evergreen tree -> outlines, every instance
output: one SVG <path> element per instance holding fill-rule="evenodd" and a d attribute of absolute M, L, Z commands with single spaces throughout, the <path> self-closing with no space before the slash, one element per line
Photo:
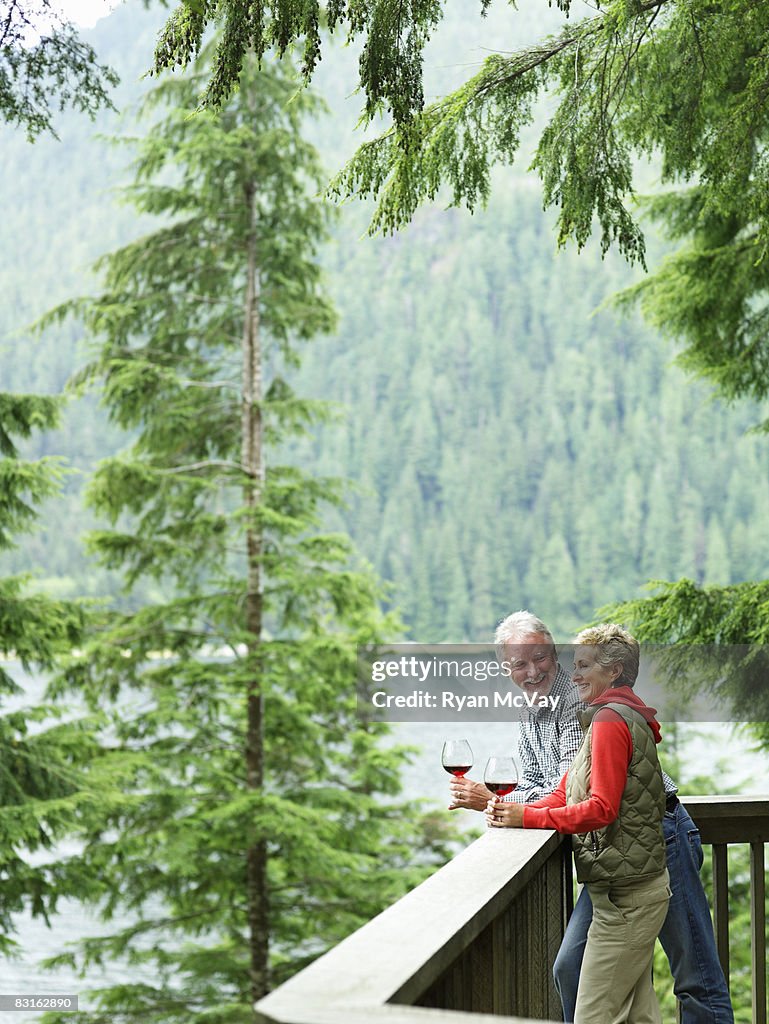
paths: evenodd
<path fill-rule="evenodd" d="M 443 596 L 444 600 L 445 614 L 440 640 L 450 644 L 472 642 L 473 638 L 467 630 L 467 618 L 463 611 L 468 607 L 469 584 L 460 551 L 457 547 L 446 547 L 443 552 L 448 562 L 448 588 Z"/>
<path fill-rule="evenodd" d="M 769 603 L 769 581 L 723 585 L 699 585 L 690 579 L 682 579 L 674 583 L 658 583 L 651 596 L 603 608 L 597 613 L 600 618 L 610 616 L 627 624 L 641 642 L 672 645 L 661 662 L 669 686 L 683 697 L 695 699 L 701 691 L 715 695 L 722 713 L 736 716 L 734 720 L 748 722 L 764 749 L 769 750 L 769 695 L 765 682 L 769 671 L 769 620 L 766 613 Z"/>
<path fill-rule="evenodd" d="M 469 628 L 465 632 L 472 642 L 482 642 L 489 636 L 497 618 L 502 618 L 498 611 L 503 606 L 494 602 L 492 595 L 494 568 L 487 544 L 483 543 L 473 553 L 469 572 L 470 580 L 470 613 Z"/>
<path fill-rule="evenodd" d="M 641 528 L 644 511 L 644 502 L 641 481 L 636 471 L 632 469 L 625 479 L 624 490 L 622 502 L 622 537 L 627 550 L 636 564 L 640 556 L 642 536 Z"/>
<path fill-rule="evenodd" d="M 4 7 L 0 40 L 0 118 L 10 124 L 23 126 L 30 140 L 45 132 L 53 132 L 53 109 L 69 107 L 87 113 L 92 117 L 102 107 L 111 105 L 109 89 L 117 84 L 118 78 L 113 70 L 100 63 L 94 48 L 82 39 L 73 25 L 50 0 L 10 0 Z"/>
<path fill-rule="evenodd" d="M 748 402 L 731 408 L 707 400 L 708 384 L 685 382 L 660 337 L 631 318 L 619 327 L 609 311 L 590 317 L 594 307 L 634 277 L 613 252 L 602 261 L 597 244 L 582 253 L 552 250 L 552 216 L 542 216 L 535 182 L 519 173 L 502 168 L 487 216 L 467 217 L 463 210 L 423 210 L 408 231 L 392 237 L 362 239 L 366 209 L 347 203 L 341 225 L 323 256 L 340 316 L 339 332 L 308 347 L 298 372 L 297 389 L 351 404 L 345 427 L 319 431 L 295 453 L 297 462 L 320 473 L 350 475 L 362 486 L 347 510 L 328 510 L 327 527 L 343 530 L 393 584 L 414 640 L 441 636 L 446 617 L 440 566 L 427 564 L 445 522 L 453 520 L 468 575 L 478 546 L 496 537 L 494 608 L 520 607 L 539 509 L 563 534 L 578 567 L 580 622 L 608 598 L 637 595 L 646 578 L 703 577 L 706 524 L 718 514 L 728 542 L 734 582 L 769 575 L 769 534 L 763 527 L 762 510 L 769 503 L 767 450 L 763 436 L 742 437 L 745 427 L 766 414 Z M 103 142 L 85 139 L 86 121 L 71 114 L 62 121 L 62 144 L 46 138 L 29 148 L 20 134 L 7 131 L 4 151 L 15 188 L 0 197 L 0 272 L 7 301 L 0 312 L 0 332 L 9 339 L 2 356 L 2 378 L 7 389 L 56 391 L 79 361 L 80 326 L 71 322 L 33 346 L 17 339 L 23 325 L 48 303 L 89 288 L 81 273 L 99 247 L 113 249 L 146 228 L 129 209 L 110 209 L 110 187 L 118 182 L 120 155 L 105 152 Z M 92 525 L 79 506 L 78 477 L 71 477 L 61 498 L 43 508 L 44 528 L 7 556 L 9 572 L 44 564 L 45 584 L 61 594 L 118 592 L 117 576 L 88 561 L 61 522 Z M 108 426 L 89 400 L 69 403 L 61 432 L 33 445 L 34 452 L 58 451 L 84 472 L 121 443 L 117 426 Z M 94 37 L 108 62 L 120 68 L 126 100 L 150 41 L 146 20 L 160 13 L 123 8 L 100 23 Z M 635 559 L 626 547 L 618 518 L 626 473 L 638 472 L 644 497 L 643 553 Z M 438 467 L 440 492 L 423 496 L 412 472 L 406 498 L 412 446 L 425 412 L 435 416 L 434 445 L 425 451 Z M 532 39 L 548 9 L 512 14 L 504 3 L 489 11 L 488 37 L 499 37 L 512 16 Z M 327 127 L 324 118 L 308 128 L 331 160 L 338 160 L 345 123 L 342 113 Z M 700 546 L 680 550 L 685 488 L 694 492 Z M 461 59 L 441 30 L 433 40 L 429 63 L 458 65 Z M 595 511 L 574 513 L 571 498 L 587 485 L 597 499 Z M 446 30 L 466 39 L 467 20 L 448 4 Z M 332 64 L 323 84 L 330 96 L 340 95 L 341 64 Z M 469 588 L 459 615 L 475 637 Z M 619 535 L 624 543 L 621 562 L 601 549 Z M 415 576 L 422 568 L 420 620 L 414 617 Z M 616 415 L 606 420 L 603 386 L 611 388 Z M 545 478 L 558 494 L 539 495 Z M 351 49 L 336 57 L 354 67 Z M 564 441 L 555 406 L 567 430 Z"/>
<path fill-rule="evenodd" d="M 397 801 L 402 750 L 379 747 L 384 728 L 359 715 L 355 701 L 356 646 L 391 635 L 397 625 L 378 611 L 379 588 L 368 571 L 351 569 L 352 553 L 344 537 L 318 531 L 321 507 L 338 497 L 339 485 L 276 462 L 275 451 L 324 417 L 323 406 L 297 397 L 288 381 L 301 342 L 335 326 L 334 311 L 322 290 L 315 252 L 326 234 L 327 210 L 307 193 L 321 180 L 317 154 L 302 138 L 302 123 L 319 109 L 312 95 L 300 92 L 286 68 L 259 69 L 249 58 L 237 93 L 219 115 L 190 117 L 205 70 L 160 87 L 152 102 L 172 105 L 142 143 L 131 200 L 139 211 L 164 217 L 163 227 L 102 259 L 104 294 L 60 307 L 51 318 L 78 312 L 100 345 L 81 382 L 101 382 L 108 415 L 137 438 L 126 453 L 103 461 L 90 487 L 90 503 L 111 522 L 91 540 L 104 565 L 123 571 L 128 590 L 154 580 L 158 599 L 107 617 L 59 681 L 109 717 L 115 743 L 132 770 L 121 797 L 92 817 L 83 833 L 84 849 L 61 869 L 65 877 L 91 874 L 92 886 L 83 893 L 110 919 L 119 907 L 135 919 L 110 936 L 90 939 L 53 961 L 88 966 L 119 956 L 153 971 L 152 979 L 102 990 L 92 1021 L 254 1021 L 253 1000 L 415 884 L 448 850 L 448 833 Z"/>
<path fill-rule="evenodd" d="M 625 295 L 628 302 L 639 299 L 649 320 L 685 343 L 682 365 L 711 379 L 726 397 L 769 397 L 766 290 L 769 283 L 769 170 L 763 155 L 769 130 L 764 54 L 769 40 L 769 7 L 746 0 L 731 0 L 715 5 L 704 0 L 610 0 L 593 14 L 564 24 L 559 31 L 517 51 L 490 54 L 476 73 L 454 91 L 425 106 L 423 54 L 428 40 L 445 15 L 443 5 L 424 0 L 403 7 L 385 0 L 365 5 L 333 3 L 328 6 L 328 23 L 364 40 L 359 69 L 366 122 L 387 110 L 393 122 L 379 137 L 364 143 L 331 185 L 333 195 L 377 198 L 370 230 L 394 231 L 409 222 L 421 203 L 435 200 L 444 188 L 452 204 L 475 208 L 489 199 L 494 164 L 514 161 L 538 100 L 547 94 L 552 101 L 532 161 L 543 182 L 544 206 L 556 208 L 558 241 L 574 240 L 581 249 L 598 225 L 603 253 L 615 244 L 628 259 L 645 265 L 646 245 L 632 202 L 640 158 L 658 158 L 663 183 L 672 186 L 648 206 L 672 239 L 683 244 L 653 274 Z M 294 41 L 304 41 L 304 74 L 309 79 L 321 57 L 318 1 L 290 9 L 261 0 L 245 16 L 246 0 L 224 0 L 201 15 L 182 4 L 168 22 L 155 55 L 156 70 L 189 60 L 214 10 L 231 25 L 206 97 L 215 105 L 228 93 L 241 55 L 251 45 L 260 53 L 277 38 L 282 52 Z M 568 16 L 571 0 L 558 0 L 557 7 Z M 490 0 L 481 0 L 478 12 L 485 15 Z M 510 12 L 511 30 L 519 14 Z"/>
<path fill-rule="evenodd" d="M 536 100 L 548 91 L 557 95 L 540 136 L 534 163 L 543 181 L 546 204 L 559 208 L 558 238 L 572 237 L 582 247 L 598 221 L 604 251 L 614 241 L 629 258 L 644 260 L 645 242 L 628 204 L 637 172 L 632 158 L 660 153 L 663 181 L 697 183 L 685 196 L 663 196 L 655 209 L 680 234 L 698 233 L 702 245 L 682 254 L 666 280 L 683 300 L 678 321 L 714 315 L 707 342 L 700 347 L 705 367 L 709 347 L 734 358 L 722 328 L 732 321 L 754 336 L 763 322 L 743 301 L 764 285 L 762 256 L 769 242 L 766 169 L 761 156 L 767 125 L 762 54 L 769 34 L 769 13 L 749 0 L 731 0 L 715 6 L 703 0 L 610 0 L 592 15 L 566 21 L 554 35 L 541 34 L 534 46 L 490 55 L 476 73 L 454 91 L 425 106 L 424 49 L 446 12 L 432 0 L 416 0 L 406 7 L 383 0 L 364 5 L 335 0 L 324 7 L 328 25 L 364 42 L 358 69 L 366 122 L 387 111 L 394 124 L 377 139 L 364 143 L 335 186 L 340 193 L 360 192 L 380 197 L 373 224 L 390 230 L 407 222 L 421 202 L 434 199 L 445 184 L 454 204 L 466 203 L 470 209 L 489 198 L 492 166 L 514 159 Z M 216 107 L 234 88 L 244 54 L 252 49 L 259 56 L 276 44 L 281 54 L 301 43 L 305 79 L 312 77 L 322 54 L 320 0 L 293 7 L 267 1 L 223 0 L 198 10 L 181 3 L 169 18 L 155 51 L 156 72 L 191 61 L 211 20 L 223 19 L 227 27 L 204 99 Z M 730 301 L 724 304 L 715 283 L 730 281 Z M 749 378 L 760 361 L 757 352 L 741 372 Z M 509 14 L 512 35 L 524 16 L 513 10 Z M 697 267 L 707 272 L 705 288 L 696 288 Z M 676 304 L 663 298 L 667 317 L 675 318 Z M 558 0 L 557 7 L 568 18 L 571 0 Z M 476 13 L 486 15 L 491 0 L 480 0 Z M 718 251 L 708 256 L 706 242 Z"/>
<path fill-rule="evenodd" d="M 586 601 L 591 609 L 595 606 L 597 596 L 609 582 L 605 571 L 605 542 L 607 530 L 599 508 L 588 501 L 579 510 L 579 514 L 574 516 L 573 534 L 575 541 L 576 571 L 572 581 L 578 586 L 574 594 L 574 601 L 579 600 L 583 605 Z"/>
<path fill-rule="evenodd" d="M 559 632 L 572 631 L 577 618 L 576 602 L 578 597 L 574 562 L 563 535 L 556 533 L 551 536 L 544 545 L 532 550 L 532 560 L 525 583 L 526 592 L 529 596 L 531 606 L 539 611 L 545 621 L 555 623 Z"/>
<path fill-rule="evenodd" d="M 703 582 L 706 584 L 727 583 L 731 581 L 729 552 L 725 536 L 717 516 L 712 516 L 707 528 L 705 561 Z"/>
<path fill-rule="evenodd" d="M 81 638 L 85 609 L 75 602 L 55 600 L 35 590 L 35 581 L 27 575 L 0 575 L 0 692 L 5 700 L 0 719 L 0 863 L 3 881 L 0 893 L 0 952 L 7 956 L 16 950 L 14 914 L 25 909 L 48 920 L 64 895 L 56 866 L 34 855 L 50 851 L 58 841 L 72 833 L 89 805 L 109 795 L 104 760 L 87 769 L 95 746 L 95 721 L 68 714 L 45 700 L 33 706 L 20 702 L 25 693 L 10 671 L 10 662 L 19 662 L 25 673 L 49 673 Z M 54 459 L 23 459 L 18 448 L 36 431 L 51 430 L 58 424 L 60 403 L 54 397 L 0 393 L 0 550 L 4 557 L 20 533 L 34 529 L 38 505 L 58 492 L 63 471 Z M 93 795 L 101 783 L 101 797 Z"/>
<path fill-rule="evenodd" d="M 681 489 L 676 511 L 680 526 L 680 551 L 676 570 L 683 576 L 689 574 L 700 582 L 703 576 L 705 559 L 705 526 L 701 501 L 698 493 L 685 483 Z"/>
<path fill-rule="evenodd" d="M 681 549 L 678 533 L 678 503 L 671 498 L 671 483 L 666 467 L 658 467 L 649 481 L 648 496 L 648 509 L 644 525 L 640 568 L 646 578 L 663 576 L 668 566 L 675 565 Z"/>

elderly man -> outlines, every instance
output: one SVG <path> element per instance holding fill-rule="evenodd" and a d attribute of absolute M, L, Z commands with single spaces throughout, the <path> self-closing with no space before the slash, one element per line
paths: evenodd
<path fill-rule="evenodd" d="M 703 856 L 698 830 L 677 797 L 677 785 L 663 772 L 666 796 L 666 812 L 662 821 L 672 896 L 659 938 L 670 963 L 676 997 L 680 1000 L 682 1024 L 733 1024 L 734 1018 L 725 978 L 718 958 L 708 903 L 699 874 Z M 509 803 L 531 803 L 556 790 L 583 738 L 576 714 L 584 708 L 570 679 L 557 662 L 552 636 L 543 622 L 527 612 L 516 612 L 501 622 L 494 637 L 498 658 L 510 663 L 512 681 L 526 692 L 562 694 L 562 701 L 557 710 L 533 708 L 522 728 L 518 744 L 523 776 L 517 790 L 505 799 Z M 580 971 L 592 915 L 592 904 L 586 888 L 582 889 L 553 969 L 555 984 L 562 1002 L 565 1022 L 573 1022 Z M 483 811 L 495 797 L 484 785 L 464 779 L 452 780 L 452 809 L 460 807 Z M 497 804 L 497 827 L 520 825 L 521 808 L 509 807 L 509 822 Z"/>
<path fill-rule="evenodd" d="M 505 618 L 497 628 L 494 641 L 498 659 L 510 665 L 511 680 L 527 694 L 552 695 L 561 697 L 557 707 L 534 707 L 528 711 L 528 720 L 522 724 L 518 747 L 521 775 L 517 789 L 504 799 L 517 802 L 533 802 L 554 791 L 571 763 L 582 740 L 582 730 L 576 714 L 583 707 L 569 676 L 558 663 L 553 637 L 545 624 L 528 611 L 518 611 Z M 493 794 L 481 783 L 464 778 L 456 778 L 451 781 L 452 802 L 450 810 L 461 808 L 483 811 Z"/>

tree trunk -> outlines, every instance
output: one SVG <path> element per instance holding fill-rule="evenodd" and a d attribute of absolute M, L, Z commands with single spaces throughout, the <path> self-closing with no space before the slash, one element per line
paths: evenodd
<path fill-rule="evenodd" d="M 262 354 L 260 340 L 260 289 L 254 209 L 255 187 L 250 182 L 243 190 L 250 226 L 247 242 L 248 260 L 242 351 L 242 422 L 241 461 L 248 478 L 245 486 L 247 571 L 247 588 L 245 624 L 249 636 L 247 657 L 251 672 L 247 695 L 246 770 L 248 790 L 262 790 L 264 772 L 263 705 L 260 653 L 263 608 L 261 571 L 262 531 L 256 520 L 256 512 L 263 497 L 264 470 L 261 402 L 262 392 Z M 246 866 L 251 991 L 254 1002 L 268 992 L 268 967 L 269 933 L 267 881 L 267 848 L 265 839 L 261 838 L 248 847 Z"/>

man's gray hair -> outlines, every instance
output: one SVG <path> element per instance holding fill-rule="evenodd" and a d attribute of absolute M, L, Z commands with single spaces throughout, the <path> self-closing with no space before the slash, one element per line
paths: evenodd
<path fill-rule="evenodd" d="M 494 644 L 497 657 L 500 662 L 504 661 L 505 657 L 504 649 L 508 644 L 521 642 L 526 638 L 536 634 L 544 635 L 552 644 L 555 655 L 555 644 L 551 632 L 542 620 L 526 610 L 520 610 L 509 615 L 498 624 L 494 637 Z"/>

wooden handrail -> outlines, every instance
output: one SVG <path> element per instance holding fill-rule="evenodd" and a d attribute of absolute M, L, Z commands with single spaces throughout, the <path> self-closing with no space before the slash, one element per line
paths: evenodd
<path fill-rule="evenodd" d="M 702 842 L 708 844 L 762 842 L 769 842 L 769 798 L 763 796 L 743 795 L 720 795 L 718 796 L 687 796 L 682 798 L 682 802 L 697 826 L 700 830 Z"/>
<path fill-rule="evenodd" d="M 568 847 L 557 833 L 545 830 L 488 832 L 420 885 L 256 1004 L 257 1020 L 264 1024 L 484 1024 L 490 1012 L 507 1024 L 558 1018 L 558 1005 L 552 985 L 551 967 L 571 901 Z M 751 865 L 754 1024 L 766 1024 L 766 945 L 764 903 L 764 843 L 769 841 L 769 798 L 756 796 L 700 796 L 681 800 L 700 830 L 703 844 L 713 844 L 715 923 L 719 953 L 728 971 L 728 904 L 726 843 L 750 843 Z"/>
<path fill-rule="evenodd" d="M 728 859 L 727 844 L 750 844 L 751 959 L 752 981 L 752 1024 L 767 1024 L 767 987 L 766 983 L 767 955 L 765 901 L 765 867 L 764 844 L 769 841 L 769 798 L 753 795 L 686 796 L 682 801 L 700 831 L 702 842 L 713 846 L 713 921 L 719 958 L 728 984 L 730 976 Z"/>
<path fill-rule="evenodd" d="M 257 1004 L 258 1019 L 266 1024 L 325 1024 L 326 1020 L 370 1022 L 381 1019 L 395 1024 L 430 1023 L 443 1017 L 442 1011 L 413 1006 L 472 945 L 475 939 L 509 908 L 551 858 L 561 856 L 562 837 L 549 830 L 487 832 L 420 885 Z M 483 1018 L 474 1013 L 457 1015 L 452 1012 L 451 1021 L 479 1023 Z M 507 1016 L 499 1020 L 520 1021 L 525 1018 Z M 547 970 L 546 965 L 536 964 L 536 971 Z"/>

